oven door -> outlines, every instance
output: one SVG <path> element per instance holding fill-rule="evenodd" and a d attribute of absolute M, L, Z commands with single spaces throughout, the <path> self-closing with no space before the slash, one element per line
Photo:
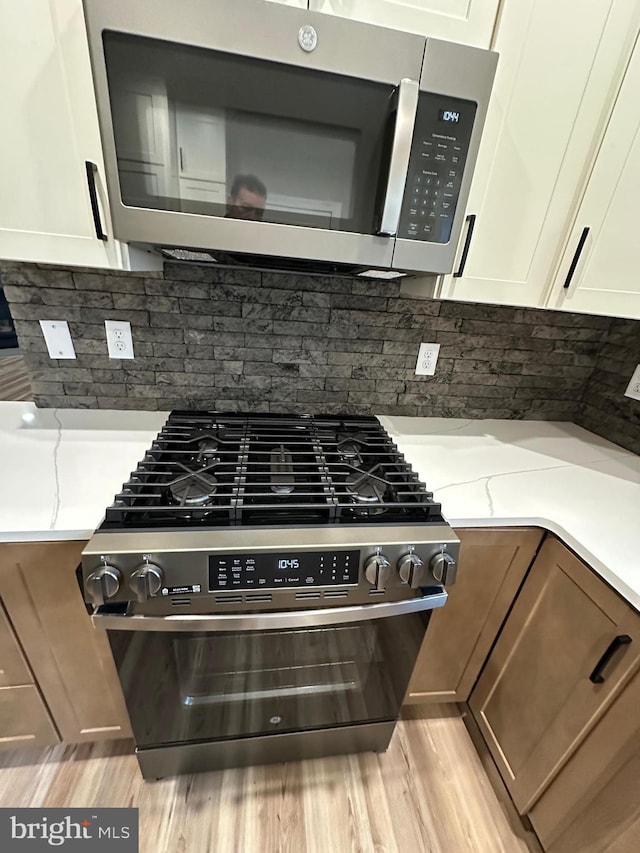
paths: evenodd
<path fill-rule="evenodd" d="M 354 607 L 240 615 L 155 617 L 97 614 L 93 617 L 95 625 L 106 628 L 126 701 L 138 750 L 193 744 L 393 722 L 397 719 L 432 608 L 444 605 L 448 594 L 439 586 L 412 600 Z"/>

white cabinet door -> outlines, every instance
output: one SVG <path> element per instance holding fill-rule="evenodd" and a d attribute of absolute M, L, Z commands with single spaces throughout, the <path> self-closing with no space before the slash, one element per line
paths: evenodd
<path fill-rule="evenodd" d="M 301 8 L 307 8 L 307 0 L 266 0 L 266 2 L 274 2 L 294 6 Z"/>
<path fill-rule="evenodd" d="M 120 249 L 115 240 L 97 240 L 89 197 L 85 161 L 95 162 L 98 200 L 103 230 L 111 236 L 101 145 L 81 0 L 0 0 L 0 79 L 2 83 L 2 130 L 0 140 L 0 258 L 94 266 L 121 266 Z"/>
<path fill-rule="evenodd" d="M 577 206 L 632 47 L 640 11 L 639 4 L 625 0 L 607 0 L 586 4 L 580 0 L 508 0 L 503 8 L 494 47 L 501 55 L 466 213 L 477 216 L 462 277 L 446 276 L 440 296 L 471 301 L 534 306 L 545 304 L 573 214 Z"/>
<path fill-rule="evenodd" d="M 311 10 L 333 14 L 383 26 L 480 47 L 489 47 L 500 0 L 310 0 L 309 6 Z"/>
<path fill-rule="evenodd" d="M 178 159 L 179 189 L 180 198 L 193 200 L 224 203 L 226 198 L 226 123 L 224 111 L 190 104 L 176 103 L 175 108 L 176 136 Z"/>
<path fill-rule="evenodd" d="M 557 276 L 550 302 L 554 308 L 640 319 L 640 125 L 640 42 L 632 57 L 575 221 Z"/>

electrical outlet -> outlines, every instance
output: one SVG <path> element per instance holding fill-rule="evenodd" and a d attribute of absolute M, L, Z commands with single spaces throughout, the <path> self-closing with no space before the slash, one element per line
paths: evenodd
<path fill-rule="evenodd" d="M 130 323 L 126 321 L 121 321 L 105 320 L 105 324 L 108 352 L 110 359 L 134 359 L 134 354 Z"/>
<path fill-rule="evenodd" d="M 434 343 L 421 343 L 420 346 L 415 371 L 415 375 L 434 375 L 440 347 L 440 344 Z"/>
<path fill-rule="evenodd" d="M 76 355 L 69 329 L 67 321 L 61 320 L 41 320 L 39 321 L 49 354 L 52 359 L 76 359 Z"/>
<path fill-rule="evenodd" d="M 624 395 L 640 401 L 640 364 L 638 364 L 633 374 Z"/>

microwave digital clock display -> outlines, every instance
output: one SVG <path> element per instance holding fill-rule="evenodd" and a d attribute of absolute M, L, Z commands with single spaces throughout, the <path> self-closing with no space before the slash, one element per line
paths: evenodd
<path fill-rule="evenodd" d="M 441 109 L 439 112 L 439 120 L 443 122 L 456 123 L 460 122 L 460 112 L 455 110 L 449 109 Z"/>

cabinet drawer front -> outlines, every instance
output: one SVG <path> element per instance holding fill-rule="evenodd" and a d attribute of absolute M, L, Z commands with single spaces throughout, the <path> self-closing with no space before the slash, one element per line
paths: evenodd
<path fill-rule="evenodd" d="M 516 805 L 522 814 L 530 808 L 604 712 L 633 671 L 640 653 L 640 620 L 631 608 L 571 552 L 555 539 L 547 539 L 520 594 L 470 699 L 470 706 Z M 603 674 L 602 683 L 594 683 L 592 678 L 600 661 Z M 626 635 L 632 642 L 618 645 L 615 638 Z M 614 649 L 611 659 L 604 665 L 607 649 Z"/>
<path fill-rule="evenodd" d="M 36 687 L 32 685 L 0 688 L 0 748 L 13 748 L 32 745 L 48 745 L 58 743 L 59 738 Z"/>
<path fill-rule="evenodd" d="M 0 602 L 0 688 L 34 683 L 33 678 L 24 657 L 2 604 Z"/>

